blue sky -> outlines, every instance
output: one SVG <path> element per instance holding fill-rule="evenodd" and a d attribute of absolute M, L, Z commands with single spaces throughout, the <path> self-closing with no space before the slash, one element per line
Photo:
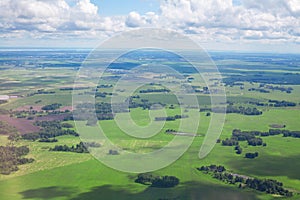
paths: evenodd
<path fill-rule="evenodd" d="M 271 51 L 300 53 L 300 0 L 294 0 L 177 0 L 25 0 L 0 0 L 0 47 L 70 47 L 93 48 L 102 41 L 122 32 L 141 28 L 154 28 L 169 29 L 185 35 L 197 42 L 205 48 L 209 50 L 260 51 Z"/>
<path fill-rule="evenodd" d="M 126 15 L 132 11 L 136 11 L 142 14 L 144 14 L 151 11 L 154 12 L 158 12 L 159 8 L 159 0 L 92 0 L 91 2 L 95 3 L 99 7 L 99 11 L 98 13 L 102 16 L 103 16 Z"/>

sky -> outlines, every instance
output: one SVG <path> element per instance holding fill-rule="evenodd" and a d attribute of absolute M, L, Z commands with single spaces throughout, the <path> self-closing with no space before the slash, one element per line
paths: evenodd
<path fill-rule="evenodd" d="M 292 53 L 300 53 L 300 0 L 173 0 L 0 0 L 0 48 L 13 47 L 27 47 L 94 48 L 105 40 L 123 32 L 143 28 L 158 28 L 172 30 L 191 38 L 206 50 L 214 51 L 244 51 Z"/>

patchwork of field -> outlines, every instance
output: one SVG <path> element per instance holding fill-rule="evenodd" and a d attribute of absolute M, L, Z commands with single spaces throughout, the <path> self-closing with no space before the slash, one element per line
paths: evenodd
<path fill-rule="evenodd" d="M 137 64 L 138 60 L 126 59 L 126 65 L 118 64 L 112 65 L 105 75 L 97 84 L 96 92 L 93 84 L 97 77 L 85 77 L 78 88 L 73 90 L 74 77 L 86 52 L 80 55 L 71 51 L 60 59 L 52 55 L 30 64 L 21 62 L 16 64 L 10 61 L 15 59 L 13 53 L 1 61 L 1 88 L 0 95 L 18 96 L 0 104 L 0 129 L 0 146 L 12 145 L 29 147 L 30 151 L 25 157 L 34 158 L 33 162 L 18 166 L 18 170 L 6 175 L 0 174 L 0 187 L 1 199 L 9 200 L 22 199 L 135 199 L 201 199 L 205 200 L 216 199 L 270 200 L 275 199 L 296 200 L 300 198 L 300 164 L 299 147 L 300 141 L 298 137 L 284 137 L 280 134 L 261 137 L 265 145 L 254 146 L 244 141 L 239 141 L 239 145 L 244 151 L 240 154 L 236 153 L 235 146 L 225 146 L 221 141 L 231 138 L 233 130 L 268 132 L 271 129 L 300 131 L 300 84 L 296 78 L 300 78 L 300 60 L 298 55 L 289 56 L 283 55 L 267 55 L 212 53 L 212 57 L 224 77 L 224 81 L 211 78 L 207 86 L 202 77 L 187 66 L 181 67 L 182 63 L 176 59 L 161 62 L 181 72 L 184 78 L 176 77 L 168 72 L 144 71 L 131 75 L 133 87 L 134 81 L 151 80 L 156 84 L 146 84 L 132 93 L 127 90 L 113 90 L 120 77 Z M 136 183 L 137 174 L 121 172 L 107 167 L 90 154 L 50 150 L 58 146 L 75 146 L 84 138 L 71 135 L 55 135 L 56 142 L 39 142 L 39 138 L 34 140 L 24 139 L 23 135 L 42 132 L 43 127 L 37 125 L 40 120 L 50 122 L 59 120 L 61 124 L 66 123 L 72 125 L 67 129 L 77 131 L 74 121 L 70 117 L 78 108 L 72 107 L 72 97 L 74 93 L 80 96 L 97 96 L 95 101 L 101 118 L 92 126 L 88 134 L 93 135 L 93 127 L 100 127 L 108 138 L 99 141 L 103 155 L 117 159 L 125 151 L 137 153 L 146 153 L 161 149 L 176 137 L 188 138 L 190 133 L 196 136 L 187 151 L 173 164 L 152 173 L 162 176 L 176 176 L 180 181 L 178 186 L 170 188 L 158 188 Z M 273 179 L 283 183 L 285 189 L 293 192 L 293 197 L 287 197 L 269 194 L 248 188 L 241 189 L 238 185 L 218 180 L 207 174 L 200 172 L 197 167 L 212 165 L 221 165 L 233 173 L 261 179 Z M 199 150 L 206 136 L 209 125 L 213 117 L 220 114 L 212 111 L 211 96 L 221 95 L 217 88 L 224 85 L 226 92 L 226 107 L 232 109 L 226 115 L 223 129 L 218 142 L 206 158 L 199 159 Z M 153 128 L 162 127 L 156 134 L 148 138 L 132 137 L 119 127 L 117 120 L 129 114 L 132 120 L 127 127 L 132 123 L 145 128 L 153 123 Z M 113 115 L 108 107 L 113 95 L 122 97 L 131 96 L 130 113 L 121 110 Z M 180 123 L 189 123 L 200 117 L 198 129 L 187 126 L 180 130 Z M 180 105 L 178 98 L 182 88 L 188 88 L 188 86 L 194 89 L 191 93 L 184 93 L 181 100 L 187 104 Z M 105 143 L 108 139 L 119 147 L 119 151 L 114 155 Z M 180 85 L 178 90 L 169 92 L 163 85 L 171 83 Z M 159 120 L 163 109 L 170 118 L 162 126 Z M 194 107 L 188 104 L 192 96 L 196 97 L 200 107 Z M 245 153 L 257 152 L 259 156 L 254 159 L 245 159 Z M 65 62 L 71 54 L 75 58 L 74 62 Z M 270 58 L 282 57 L 282 62 L 277 63 Z M 90 119 L 85 119 L 75 123 L 88 124 Z M 187 133 L 184 135 L 168 134 L 168 130 L 175 133 Z M 19 135 L 17 140 L 11 140 L 10 136 Z M 160 108 L 155 109 L 155 104 L 161 104 Z M 254 114 L 254 108 L 262 113 Z M 25 56 L 21 58 L 27 60 L 31 57 Z M 141 64 L 146 61 L 139 57 Z M 85 112 L 79 113 L 84 116 Z"/>

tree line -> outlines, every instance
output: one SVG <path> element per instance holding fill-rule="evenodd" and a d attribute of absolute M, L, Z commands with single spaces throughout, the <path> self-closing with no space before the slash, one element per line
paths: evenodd
<path fill-rule="evenodd" d="M 161 89 L 152 89 L 140 90 L 139 93 L 167 93 L 171 91 L 168 89 L 163 88 Z"/>
<path fill-rule="evenodd" d="M 239 189 L 240 188 L 248 188 L 267 193 L 269 194 L 278 195 L 289 197 L 293 196 L 293 193 L 283 187 L 283 183 L 276 181 L 278 180 L 268 179 L 263 179 L 253 178 L 243 175 L 236 174 L 231 172 L 227 172 L 226 168 L 223 166 L 211 165 L 209 166 L 203 166 L 199 168 L 197 168 L 198 170 L 203 172 L 204 173 L 209 174 L 214 178 L 227 183 L 232 184 L 238 184 Z"/>
<path fill-rule="evenodd" d="M 100 143 L 92 142 L 80 142 L 79 144 L 73 145 L 70 147 L 66 145 L 57 145 L 53 148 L 50 148 L 49 151 L 61 151 L 66 152 L 83 153 L 89 153 L 88 148 L 100 148 L 101 146 L 101 144 Z"/>
<path fill-rule="evenodd" d="M 145 99 L 140 99 L 140 96 L 136 95 L 137 96 L 131 96 L 128 100 L 130 110 L 132 108 L 139 108 L 139 107 L 145 110 L 147 109 L 149 110 L 156 104 L 158 104 L 162 106 L 166 106 L 167 105 L 160 102 L 149 102 L 149 100 Z M 140 101 L 134 101 L 134 99 L 138 99 Z"/>
<path fill-rule="evenodd" d="M 207 108 L 200 108 L 200 112 L 207 112 L 222 113 L 226 113 L 228 114 L 233 113 L 245 115 L 262 115 L 263 112 L 254 107 L 253 108 L 249 107 L 245 107 L 241 106 L 237 107 L 232 105 L 228 105 L 227 107 L 223 107 Z"/>
<path fill-rule="evenodd" d="M 270 103 L 269 106 L 280 107 L 294 107 L 298 104 L 297 103 L 285 101 L 271 100 L 267 101 Z"/>
<path fill-rule="evenodd" d="M 176 115 L 174 116 L 160 117 L 155 117 L 155 121 L 174 121 L 178 119 L 188 118 L 190 116 L 186 115 Z"/>
<path fill-rule="evenodd" d="M 41 108 L 41 109 L 46 111 L 59 109 L 62 105 L 63 104 L 57 103 L 53 103 L 55 104 L 46 105 Z"/>
<path fill-rule="evenodd" d="M 83 153 L 89 153 L 88 149 L 87 148 L 84 144 L 83 142 L 78 143 L 80 144 L 76 144 L 76 146 L 73 145 L 70 147 L 66 145 L 57 145 L 53 148 L 50 148 L 49 151 L 59 151 L 66 152 Z"/>
<path fill-rule="evenodd" d="M 262 88 L 249 88 L 248 91 L 254 91 L 262 93 L 270 93 L 270 91 Z"/>
<path fill-rule="evenodd" d="M 289 94 L 290 93 L 292 93 L 293 89 L 292 87 L 284 87 L 269 85 L 265 85 L 261 84 L 260 87 L 264 87 L 268 89 L 282 91 L 280 92 L 285 92 Z"/>

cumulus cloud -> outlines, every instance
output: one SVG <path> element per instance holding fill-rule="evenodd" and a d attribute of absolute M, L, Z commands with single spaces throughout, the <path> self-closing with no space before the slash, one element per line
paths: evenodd
<path fill-rule="evenodd" d="M 277 39 L 294 40 L 298 32 L 297 30 L 300 25 L 299 13 L 300 7 L 300 0 L 266 0 L 262 1 L 254 0 L 241 0 L 239 4 L 233 4 L 232 0 L 212 0 L 208 1 L 204 0 L 165 0 L 161 5 L 161 15 L 160 15 L 167 27 L 171 27 L 176 30 L 180 30 L 185 33 L 203 36 L 202 39 L 209 38 L 232 40 L 234 41 L 238 39 L 255 40 L 264 39 L 275 40 Z"/>
<path fill-rule="evenodd" d="M 43 37 L 47 37 L 51 38 L 62 37 L 97 38 L 98 35 L 107 36 L 129 29 L 143 27 L 154 27 L 172 29 L 191 36 L 203 41 L 224 41 L 229 42 L 244 41 L 291 41 L 300 42 L 300 0 L 208 0 L 163 0 L 157 13 L 152 12 L 144 13 L 133 11 L 124 16 L 118 16 L 100 17 L 98 13 L 101 8 L 99 8 L 89 0 L 0 0 L 0 37 L 21 37 L 25 35 L 32 38 Z"/>
<path fill-rule="evenodd" d="M 157 25 L 159 18 L 160 17 L 153 12 L 148 12 L 144 15 L 140 15 L 138 12 L 132 11 L 134 12 L 130 12 L 126 19 L 125 23 L 127 27 L 133 28 L 140 27 L 152 27 Z"/>
<path fill-rule="evenodd" d="M 126 25 L 129 27 L 138 27 L 142 26 L 145 22 L 143 18 L 141 17 L 139 13 L 135 12 L 130 12 L 126 19 Z"/>
<path fill-rule="evenodd" d="M 71 6 L 64 0 L 4 0 L 0 2 L 0 24 L 1 32 L 7 34 L 0 34 L 1 37 L 9 37 L 9 32 L 13 33 L 17 32 L 24 31 L 29 35 L 35 34 L 50 36 L 56 35 L 57 36 L 63 35 L 68 36 L 80 36 L 81 35 L 85 37 L 89 34 L 94 35 L 96 30 L 109 31 L 114 30 L 114 27 L 123 27 L 112 22 L 113 18 L 108 19 L 106 18 L 101 18 L 98 14 L 98 7 L 89 0 L 77 0 L 73 7 Z M 122 24 L 117 16 L 115 21 Z M 13 37 L 16 34 L 12 34 Z M 53 33 L 53 35 L 49 34 Z"/>

